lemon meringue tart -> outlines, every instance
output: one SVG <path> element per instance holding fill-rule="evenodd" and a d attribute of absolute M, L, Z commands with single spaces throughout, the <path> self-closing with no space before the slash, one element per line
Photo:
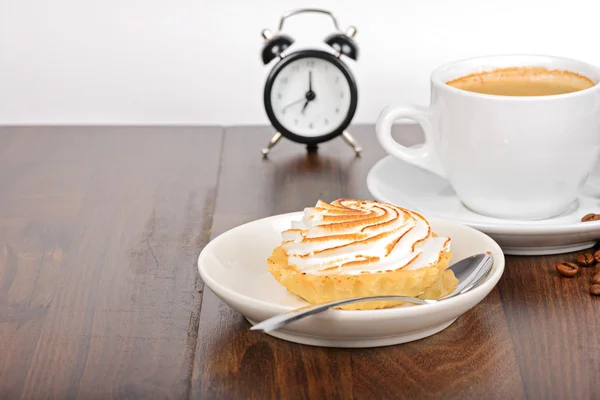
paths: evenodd
<path fill-rule="evenodd" d="M 315 206 L 305 208 L 302 221 L 292 222 L 290 228 L 282 232 L 282 243 L 274 249 L 267 262 L 269 271 L 277 281 L 293 293 L 313 304 L 317 304 L 347 298 L 376 295 L 401 295 L 433 299 L 441 297 L 454 290 L 458 282 L 452 271 L 448 269 L 452 254 L 450 249 L 451 239 L 439 236 L 433 232 L 428 221 L 419 213 L 387 203 L 350 199 L 339 199 L 329 203 L 319 200 Z M 374 309 L 397 306 L 403 303 L 395 301 L 373 301 L 342 306 L 343 309 Z"/>

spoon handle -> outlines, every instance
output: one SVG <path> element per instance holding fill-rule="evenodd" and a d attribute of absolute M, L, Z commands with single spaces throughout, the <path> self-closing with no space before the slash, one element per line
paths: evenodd
<path fill-rule="evenodd" d="M 249 329 L 254 330 L 260 330 L 267 332 L 278 329 L 290 323 L 314 314 L 316 314 L 331 308 L 347 304 L 369 301 L 380 300 L 387 300 L 402 301 L 417 304 L 429 304 L 434 303 L 437 301 L 404 296 L 391 295 L 387 296 L 371 296 L 367 297 L 346 299 L 334 301 L 327 303 L 304 307 L 293 311 L 274 316 L 254 325 Z"/>

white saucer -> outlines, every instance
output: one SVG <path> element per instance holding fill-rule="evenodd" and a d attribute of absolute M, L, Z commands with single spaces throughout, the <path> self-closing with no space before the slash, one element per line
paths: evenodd
<path fill-rule="evenodd" d="M 450 325 L 461 315 L 479 303 L 494 287 L 504 271 L 504 257 L 501 249 L 493 240 L 481 232 L 455 222 L 432 219 L 431 224 L 434 231 L 441 235 L 451 237 L 452 243 L 453 260 L 459 260 L 474 254 L 490 251 L 495 259 L 491 270 L 482 285 L 469 292 L 435 304 L 366 311 L 342 310 L 330 310 L 294 323 L 268 334 L 285 340 L 317 346 L 340 347 L 373 347 L 397 344 L 416 340 L 438 333 Z M 271 276 L 267 269 L 267 259 L 273 248 L 280 244 L 281 238 L 280 232 L 288 228 L 292 220 L 299 220 L 303 214 L 299 212 L 261 219 L 235 228 L 212 240 L 201 252 L 198 261 L 198 267 L 203 281 L 220 299 L 245 317 L 251 324 L 295 308 L 309 305 L 306 301 L 290 293 Z"/>
<path fill-rule="evenodd" d="M 503 249 L 505 254 L 522 255 L 536 255 L 565 253 L 592 247 L 600 237 L 600 221 L 581 223 L 581 217 L 590 212 L 600 213 L 600 173 L 598 166 L 588 180 L 578 200 L 562 215 L 549 219 L 537 221 L 522 221 L 498 219 L 474 213 L 463 205 L 447 180 L 391 156 L 387 156 L 378 162 L 370 171 L 367 178 L 367 187 L 376 200 L 391 203 L 421 212 L 426 217 L 436 217 L 457 221 L 477 229 L 491 236 Z"/>

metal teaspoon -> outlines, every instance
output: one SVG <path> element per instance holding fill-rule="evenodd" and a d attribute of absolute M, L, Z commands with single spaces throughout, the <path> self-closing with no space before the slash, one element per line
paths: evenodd
<path fill-rule="evenodd" d="M 361 297 L 339 300 L 321 304 L 303 307 L 274 316 L 252 326 L 249 330 L 254 330 L 267 332 L 275 330 L 296 321 L 304 318 L 327 310 L 331 308 L 347 304 L 377 300 L 396 300 L 420 305 L 425 304 L 433 304 L 469 291 L 478 285 L 490 270 L 493 263 L 493 259 L 491 255 L 486 253 L 481 253 L 466 258 L 454 264 L 450 267 L 459 281 L 459 283 L 454 291 L 438 299 L 422 299 L 414 297 L 389 295 Z"/>

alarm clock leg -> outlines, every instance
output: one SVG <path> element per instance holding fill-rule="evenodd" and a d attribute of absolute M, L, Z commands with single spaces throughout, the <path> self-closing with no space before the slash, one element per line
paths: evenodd
<path fill-rule="evenodd" d="M 344 131 L 342 135 L 343 138 L 345 142 L 353 148 L 357 156 L 360 156 L 362 149 L 351 135 L 346 131 Z"/>
<path fill-rule="evenodd" d="M 269 153 L 271 148 L 276 145 L 279 140 L 281 139 L 282 135 L 278 132 L 276 132 L 271 138 L 266 148 L 263 148 L 262 151 L 263 157 L 267 157 L 268 153 Z"/>

